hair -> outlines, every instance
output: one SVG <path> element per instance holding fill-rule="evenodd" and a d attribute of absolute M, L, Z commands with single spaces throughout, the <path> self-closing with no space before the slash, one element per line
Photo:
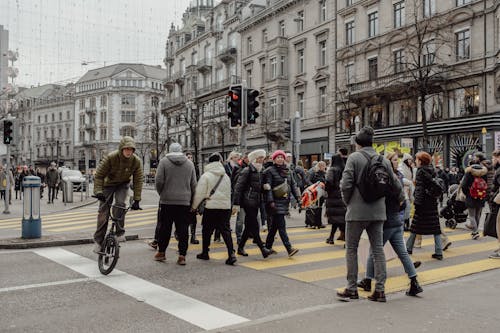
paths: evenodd
<path fill-rule="evenodd" d="M 492 153 L 492 156 L 496 157 L 500 157 L 500 149 L 496 149 L 498 150 L 494 150 Z"/>
<path fill-rule="evenodd" d="M 317 165 L 318 170 L 321 165 L 325 167 L 326 167 L 326 162 L 324 161 L 319 161 Z"/>
<path fill-rule="evenodd" d="M 303 167 L 303 163 L 302 160 L 298 160 L 297 162 L 297 166 Z"/>
<path fill-rule="evenodd" d="M 421 151 L 416 154 L 416 159 L 420 160 L 422 165 L 425 166 L 430 165 L 432 160 L 432 158 L 430 154 L 426 152 L 422 151 Z"/>
<path fill-rule="evenodd" d="M 338 151 L 343 155 L 348 155 L 348 151 L 347 148 L 340 148 Z"/>
<path fill-rule="evenodd" d="M 392 159 L 396 156 L 397 156 L 399 155 L 395 152 L 390 152 L 392 153 L 389 153 L 386 157 L 389 161 L 391 164 L 392 169 L 395 171 L 395 169 L 392 163 Z"/>

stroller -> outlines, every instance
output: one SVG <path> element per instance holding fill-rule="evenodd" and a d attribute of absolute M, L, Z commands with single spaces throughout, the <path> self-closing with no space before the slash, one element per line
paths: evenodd
<path fill-rule="evenodd" d="M 460 201 L 456 200 L 456 198 L 458 191 L 459 185 L 455 184 L 449 187 L 448 194 L 448 198 L 446 206 L 440 211 L 440 216 L 446 219 L 445 225 L 451 229 L 455 229 L 458 223 L 465 223 L 467 219 L 467 214 L 463 213 L 466 209 L 465 203 Z"/>

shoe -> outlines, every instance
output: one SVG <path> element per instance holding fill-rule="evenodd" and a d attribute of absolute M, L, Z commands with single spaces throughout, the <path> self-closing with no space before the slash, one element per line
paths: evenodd
<path fill-rule="evenodd" d="M 272 255 L 276 255 L 277 253 L 278 252 L 271 248 L 268 248 L 270 252 L 269 254 Z"/>
<path fill-rule="evenodd" d="M 489 258 L 494 259 L 500 259 L 500 252 L 495 252 L 489 256 Z"/>
<path fill-rule="evenodd" d="M 421 264 L 421 261 L 417 261 L 413 262 L 413 264 L 415 269 L 416 269 L 421 266 L 422 262 Z"/>
<path fill-rule="evenodd" d="M 214 243 L 222 243 L 221 239 L 219 238 L 214 238 Z"/>
<path fill-rule="evenodd" d="M 316 227 L 319 229 L 321 229 L 326 227 L 326 225 L 322 224 Z"/>
<path fill-rule="evenodd" d="M 248 255 L 249 254 L 245 252 L 244 249 L 240 248 L 237 249 L 237 254 L 243 256 L 247 257 Z"/>
<path fill-rule="evenodd" d="M 236 256 L 233 253 L 225 262 L 226 265 L 235 265 L 233 264 L 237 262 Z"/>
<path fill-rule="evenodd" d="M 445 251 L 452 245 L 452 242 L 448 241 L 444 246 L 442 250 Z"/>
<path fill-rule="evenodd" d="M 198 244 L 200 243 L 199 240 L 198 241 L 194 235 L 191 237 L 190 243 L 193 244 Z"/>
<path fill-rule="evenodd" d="M 268 228 L 267 229 L 267 225 L 263 225 L 265 226 L 262 226 L 262 230 L 263 232 L 267 232 Z"/>
<path fill-rule="evenodd" d="M 208 253 L 203 252 L 196 255 L 197 260 L 198 259 L 204 260 L 208 260 L 210 259 Z"/>
<path fill-rule="evenodd" d="M 334 241 L 332 237 L 330 237 L 326 239 L 326 243 L 329 244 L 333 245 L 334 243 Z"/>
<path fill-rule="evenodd" d="M 299 250 L 295 248 L 290 248 L 288 251 L 288 256 L 291 257 L 295 255 Z"/>
<path fill-rule="evenodd" d="M 346 288 L 344 291 L 336 293 L 338 299 L 344 301 L 348 301 L 356 299 L 359 299 L 359 296 L 357 291 L 351 291 Z"/>
<path fill-rule="evenodd" d="M 99 254 L 101 252 L 102 248 L 102 246 L 98 243 L 96 242 L 94 243 L 93 252 Z"/>
<path fill-rule="evenodd" d="M 165 252 L 157 252 L 154 256 L 153 260 L 154 259 L 156 261 L 165 261 L 166 259 Z"/>
<path fill-rule="evenodd" d="M 478 232 L 472 232 L 471 235 L 472 239 L 475 240 L 479 239 L 480 236 Z"/>
<path fill-rule="evenodd" d="M 423 292 L 423 290 L 421 286 L 419 284 L 416 278 L 417 277 L 412 277 L 410 283 L 410 288 L 406 291 L 406 295 L 409 296 L 415 296 L 419 293 Z"/>
<path fill-rule="evenodd" d="M 262 246 L 261 251 L 263 258 L 267 258 L 271 253 L 271 250 L 268 249 L 264 247 L 263 248 Z"/>
<path fill-rule="evenodd" d="M 177 262 L 177 264 L 182 266 L 186 265 L 186 263 L 185 256 L 181 255 L 179 255 Z"/>
<path fill-rule="evenodd" d="M 410 255 L 412 255 L 412 250 L 407 249 L 407 253 Z"/>
<path fill-rule="evenodd" d="M 368 292 L 371 291 L 371 279 L 367 278 L 361 279 L 363 280 L 358 281 L 357 285 L 358 287 L 363 289 L 363 290 Z"/>
<path fill-rule="evenodd" d="M 368 299 L 372 301 L 379 302 L 386 302 L 385 292 L 383 291 L 374 291 L 372 295 L 368 296 Z"/>
<path fill-rule="evenodd" d="M 117 236 L 117 241 L 120 242 L 126 242 L 126 236 L 123 234 L 119 236 Z"/>
<path fill-rule="evenodd" d="M 437 254 L 433 253 L 435 254 L 432 254 L 432 258 L 439 260 L 443 260 L 443 255 Z"/>
<path fill-rule="evenodd" d="M 147 244 L 152 248 L 156 250 L 158 247 L 158 242 L 155 240 L 151 240 L 153 241 L 149 241 Z"/>
<path fill-rule="evenodd" d="M 341 231 L 339 237 L 336 239 L 340 241 L 345 241 L 345 232 Z"/>
<path fill-rule="evenodd" d="M 474 227 L 468 223 L 467 223 L 464 225 L 467 229 L 472 230 L 474 229 Z"/>

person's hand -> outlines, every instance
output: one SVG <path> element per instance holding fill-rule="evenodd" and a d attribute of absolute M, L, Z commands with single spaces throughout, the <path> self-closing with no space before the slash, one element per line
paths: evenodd
<path fill-rule="evenodd" d="M 134 201 L 131 207 L 131 210 L 142 210 L 139 205 L 139 200 L 134 200 Z"/>
<path fill-rule="evenodd" d="M 106 200 L 106 198 L 104 194 L 102 193 L 98 193 L 93 196 L 94 197 L 100 201 L 105 202 Z"/>
<path fill-rule="evenodd" d="M 237 205 L 233 205 L 232 210 L 232 215 L 237 215 L 238 211 L 239 213 L 240 208 L 241 207 Z"/>
<path fill-rule="evenodd" d="M 274 211 L 276 208 L 275 202 L 271 202 L 269 203 L 268 204 L 268 208 L 270 211 Z"/>

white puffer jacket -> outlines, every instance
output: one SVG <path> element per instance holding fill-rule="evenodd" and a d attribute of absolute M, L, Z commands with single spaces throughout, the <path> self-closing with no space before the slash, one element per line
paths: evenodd
<path fill-rule="evenodd" d="M 193 209 L 196 209 L 203 199 L 208 197 L 211 191 L 215 186 L 220 177 L 223 176 L 223 178 L 213 195 L 207 200 L 205 208 L 208 209 L 231 209 L 231 183 L 230 178 L 226 175 L 224 167 L 221 162 L 213 162 L 205 165 L 205 171 L 198 181 L 192 206 Z"/>

